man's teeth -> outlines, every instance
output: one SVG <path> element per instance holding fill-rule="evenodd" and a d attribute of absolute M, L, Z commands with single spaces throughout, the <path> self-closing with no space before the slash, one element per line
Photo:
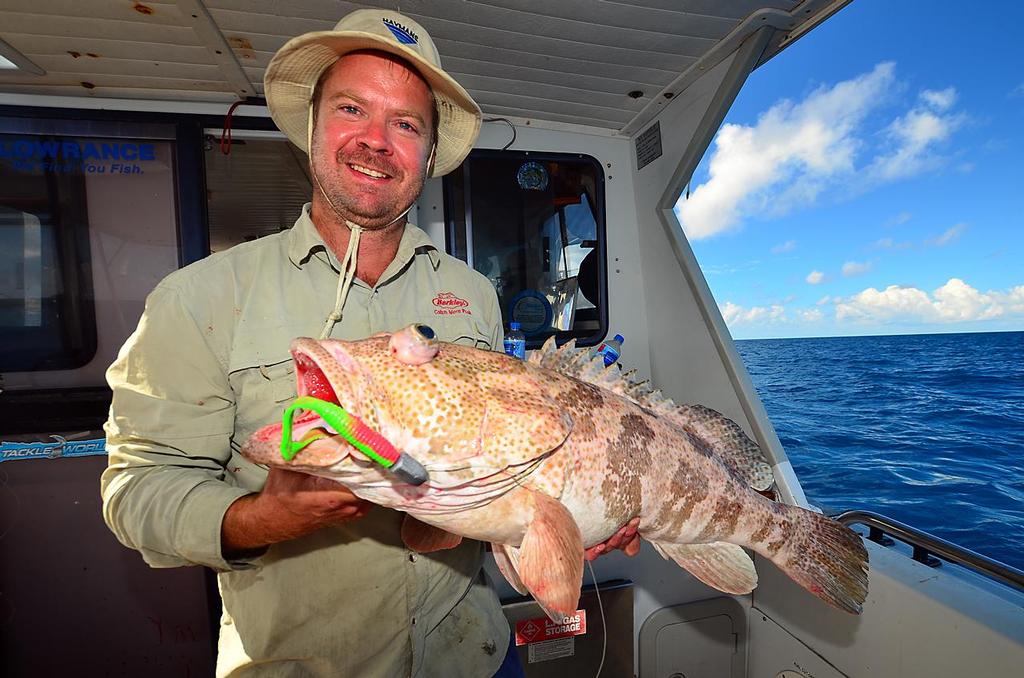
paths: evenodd
<path fill-rule="evenodd" d="M 377 178 L 386 178 L 388 175 L 359 165 L 353 164 L 348 165 L 354 170 L 372 177 Z"/>

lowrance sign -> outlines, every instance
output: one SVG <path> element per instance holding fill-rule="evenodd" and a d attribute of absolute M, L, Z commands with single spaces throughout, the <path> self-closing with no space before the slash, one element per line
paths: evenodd
<path fill-rule="evenodd" d="M 44 139 L 27 137 L 0 140 L 0 161 L 7 161 L 15 170 L 25 172 L 53 172 L 60 173 L 83 172 L 87 174 L 144 174 L 144 169 L 140 163 L 157 160 L 156 144 L 118 141 L 84 141 L 65 139 Z"/>

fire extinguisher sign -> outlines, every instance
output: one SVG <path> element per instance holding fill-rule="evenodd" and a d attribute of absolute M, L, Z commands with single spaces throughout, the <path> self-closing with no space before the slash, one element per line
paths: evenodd
<path fill-rule="evenodd" d="M 586 634 L 586 611 L 580 608 L 572 615 L 565 616 L 557 622 L 545 617 L 517 621 L 515 625 L 516 645 L 518 646 Z"/>

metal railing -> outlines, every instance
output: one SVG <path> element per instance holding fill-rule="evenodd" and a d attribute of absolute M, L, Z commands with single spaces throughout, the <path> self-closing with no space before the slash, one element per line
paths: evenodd
<path fill-rule="evenodd" d="M 1024 572 L 1018 569 L 877 513 L 859 510 L 850 510 L 831 516 L 843 525 L 861 524 L 867 526 L 869 530 L 868 539 L 884 545 L 891 545 L 892 541 L 888 537 L 897 539 L 913 547 L 913 559 L 935 568 L 941 564 L 935 556 L 968 568 L 1024 592 Z"/>

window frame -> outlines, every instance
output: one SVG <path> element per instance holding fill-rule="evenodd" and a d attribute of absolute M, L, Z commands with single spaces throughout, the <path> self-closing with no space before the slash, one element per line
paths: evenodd
<path fill-rule="evenodd" d="M 593 168 L 595 177 L 594 204 L 589 207 L 594 217 L 597 258 L 599 303 L 595 304 L 598 326 L 597 331 L 579 330 L 558 330 L 527 337 L 527 348 L 533 350 L 541 347 L 548 337 L 554 336 L 559 345 L 575 338 L 577 346 L 597 346 L 608 334 L 609 314 L 606 211 L 606 179 L 603 164 L 591 155 L 575 153 L 500 150 L 496 149 L 473 149 L 459 169 L 442 178 L 445 233 L 445 250 L 449 255 L 459 258 L 473 269 L 472 258 L 473 236 L 471 199 L 473 182 L 469 169 L 471 161 L 492 159 L 515 162 L 563 162 L 568 160 L 585 163 Z M 458 190 L 455 184 L 460 173 L 462 177 L 462 190 Z M 456 249 L 459 243 L 464 243 L 466 257 Z M 460 212 L 466 220 L 459 224 L 454 217 Z M 502 309 L 503 321 L 507 309 Z M 462 205 L 456 205 L 456 201 L 461 199 Z"/>

